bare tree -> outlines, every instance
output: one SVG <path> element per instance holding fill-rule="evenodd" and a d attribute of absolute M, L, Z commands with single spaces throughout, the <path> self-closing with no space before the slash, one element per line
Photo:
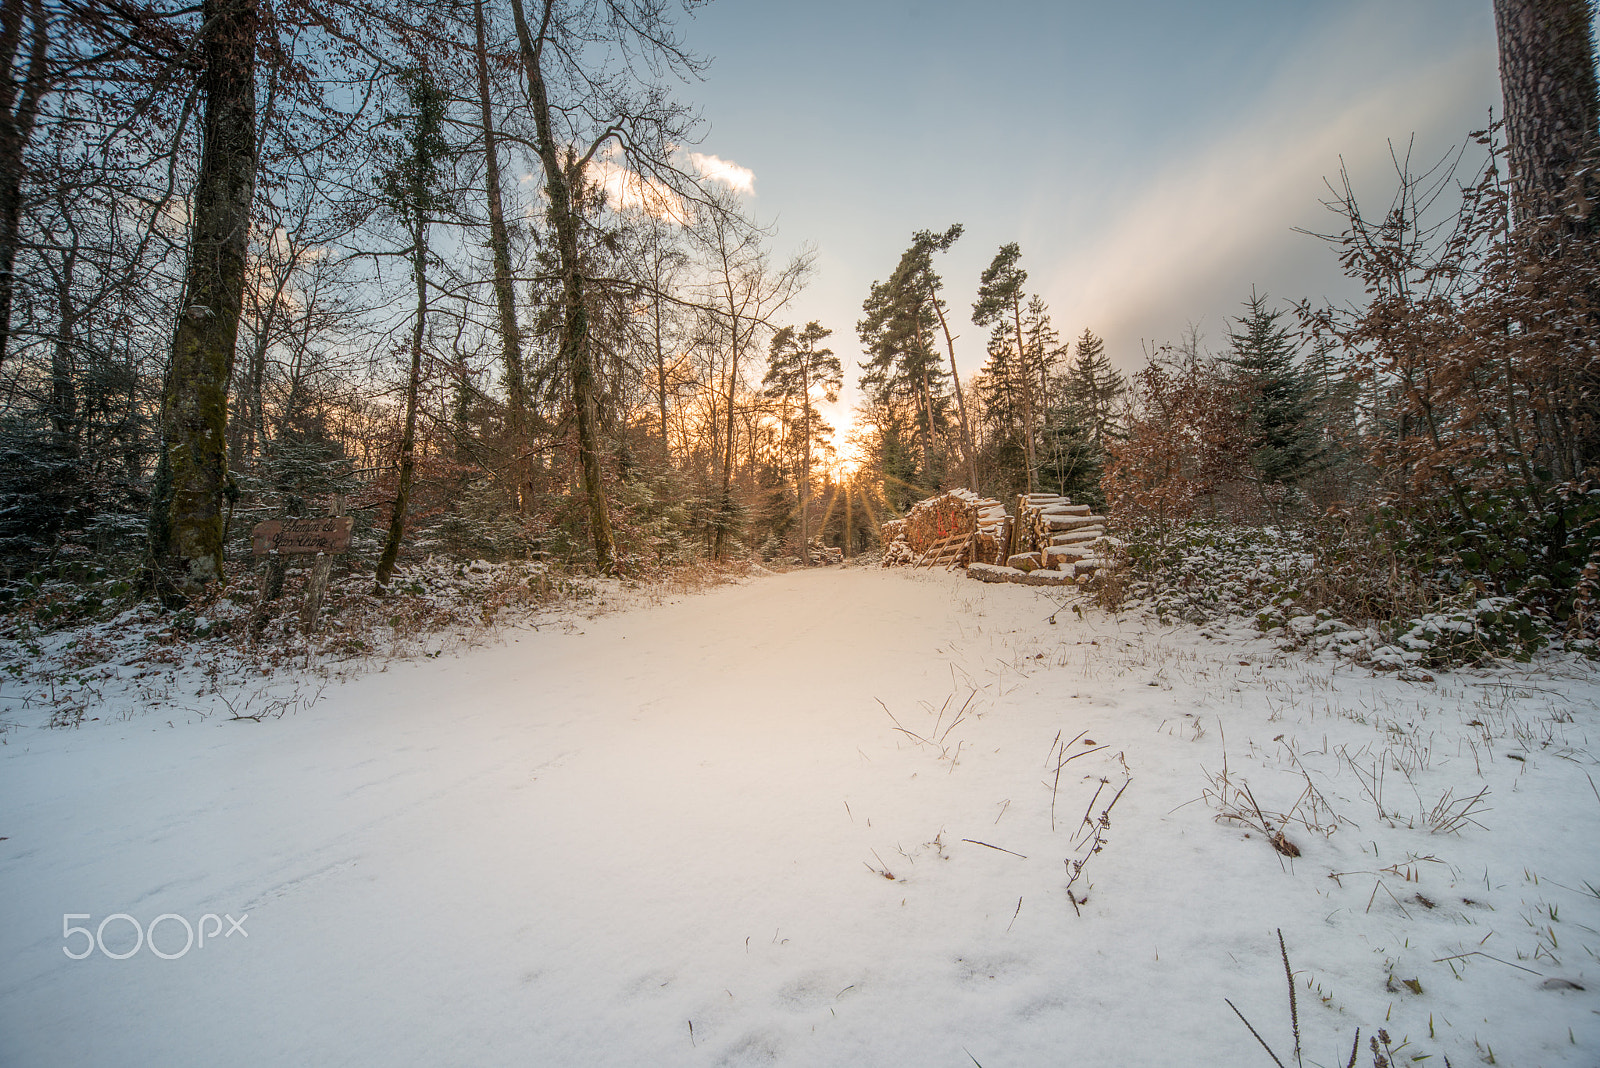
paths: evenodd
<path fill-rule="evenodd" d="M 695 119 L 654 81 L 653 72 L 696 73 L 703 63 L 684 49 L 674 32 L 664 4 L 656 0 L 541 0 L 535 7 L 536 21 L 529 22 L 523 0 L 510 0 L 535 128 L 535 148 L 540 161 L 560 281 L 558 359 L 570 379 L 583 484 L 588 503 L 590 535 L 598 568 L 615 569 L 616 549 L 602 472 L 597 375 L 582 251 L 587 170 L 601 150 L 613 145 L 641 180 L 676 187 L 693 183 L 674 163 L 674 150 L 689 138 Z M 618 59 L 608 66 L 594 61 L 608 48 Z"/>

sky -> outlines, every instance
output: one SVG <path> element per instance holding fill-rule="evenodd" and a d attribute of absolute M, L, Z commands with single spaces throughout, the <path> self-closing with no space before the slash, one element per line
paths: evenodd
<path fill-rule="evenodd" d="M 1382 2 L 990 0 L 975 2 L 717 0 L 681 22 L 686 44 L 713 61 L 702 82 L 685 85 L 680 96 L 700 106 L 707 124 L 697 151 L 749 171 L 747 205 L 759 220 L 776 225 L 775 260 L 813 245 L 817 272 L 785 318 L 823 323 L 853 385 L 861 350 L 854 328 L 871 283 L 889 275 L 915 231 L 962 223 L 966 234 L 940 262 L 963 377 L 982 366 L 986 333 L 967 318 L 981 272 L 1003 243 L 1019 242 L 1029 290 L 1043 296 L 1064 339 L 1092 329 L 1121 368 L 1136 370 L 1149 343 L 1176 342 L 1192 322 L 1212 349 L 1225 347 L 1229 321 L 1254 286 L 1276 301 L 1348 299 L 1358 294 L 1326 245 L 1295 228 L 1326 231 L 1337 223 L 1321 202 L 1345 165 L 1365 203 L 1381 210 L 1394 188 L 1391 144 L 1430 164 L 1501 110 L 1490 0 L 1386 0 Z"/>

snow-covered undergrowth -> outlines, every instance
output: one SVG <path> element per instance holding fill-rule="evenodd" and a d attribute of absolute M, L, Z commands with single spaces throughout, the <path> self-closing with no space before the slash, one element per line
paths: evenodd
<path fill-rule="evenodd" d="M 1271 1065 L 1228 1001 L 1292 1064 L 1292 1023 L 1277 932 L 1282 931 L 1306 1065 L 1341 1065 L 1381 1027 L 1394 1065 L 1590 1066 L 1600 1045 L 1600 800 L 1592 776 L 1600 687 L 1589 661 L 1565 653 L 1452 671 L 1432 680 L 1313 655 L 1237 615 L 1179 624 L 1138 613 L 1060 612 L 1053 592 L 950 575 L 844 568 L 770 576 L 556 627 L 503 628 L 473 648 L 384 663 L 277 718 L 179 717 L 168 705 L 91 719 L 74 731 L 20 725 L 0 745 L 0 1063 L 89 1064 Z M 134 944 L 155 918 L 247 915 L 248 939 L 213 937 L 202 950 L 167 918 L 153 938 L 170 960 Z"/>
<path fill-rule="evenodd" d="M 0 709 L 0 734 L 21 724 L 74 727 L 87 719 L 129 717 L 163 708 L 183 714 L 259 717 L 276 715 L 319 694 L 325 682 L 379 668 L 396 659 L 431 656 L 484 643 L 503 626 L 573 628 L 582 618 L 641 604 L 653 604 L 742 577 L 750 565 L 677 567 L 643 579 L 618 579 L 564 573 L 541 564 L 426 559 L 400 568 L 385 595 L 375 595 L 370 573 L 357 571 L 337 576 L 329 586 L 318 629 L 306 634 L 301 617 L 306 569 L 294 569 L 279 599 L 263 607 L 259 582 L 248 575 L 176 612 L 145 602 L 118 609 L 126 589 L 68 580 L 24 589 L 0 616 L 0 677 L 10 683 Z"/>
<path fill-rule="evenodd" d="M 1411 672 L 1507 659 L 1524 662 L 1559 636 L 1556 628 L 1540 613 L 1508 596 L 1485 596 L 1461 575 L 1438 575 L 1436 585 L 1453 593 L 1429 593 L 1384 560 L 1364 559 L 1328 532 L 1193 521 L 1131 536 L 1124 560 L 1127 576 L 1117 598 L 1149 611 L 1160 621 L 1203 625 L 1250 617 L 1259 631 L 1296 649 L 1325 650 L 1378 669 Z M 1571 643 L 1575 651 L 1592 652 L 1592 641 Z"/>

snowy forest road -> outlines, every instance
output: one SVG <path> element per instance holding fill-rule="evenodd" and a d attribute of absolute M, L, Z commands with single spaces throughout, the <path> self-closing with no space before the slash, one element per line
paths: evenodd
<path fill-rule="evenodd" d="M 1274 926 L 1321 969 L 1372 971 L 1376 933 L 1312 936 L 1328 913 L 1359 913 L 1371 883 L 1334 902 L 1327 867 L 1361 864 L 1355 840 L 1341 857 L 1302 831 L 1307 876 L 1198 803 L 1221 742 L 1204 727 L 1226 710 L 1236 765 L 1249 754 L 1262 803 L 1287 808 L 1301 784 L 1281 762 L 1264 767 L 1288 692 L 1326 673 L 1286 662 L 1261 643 L 1215 650 L 1138 621 L 1061 615 L 1047 592 L 946 576 L 843 568 L 777 575 L 586 621 L 570 632 L 503 629 L 498 645 L 399 663 L 330 688 L 310 709 L 258 723 L 143 716 L 9 739 L 0 757 L 0 1065 L 585 1065 L 1254 1063 L 1262 1053 L 1220 1000 L 1225 994 L 1272 1026 L 1284 1001 Z M 1349 981 L 1338 991 L 1353 1020 L 1381 1019 L 1387 994 Z M 1097 814 L 1132 777 L 1095 853 Z M 204 915 L 248 917 L 230 938 L 200 923 Z M 1346 679 L 1362 701 L 1399 683 Z M 83 926 L 106 947 L 78 961 L 85 937 Z M 185 922 L 208 938 L 183 954 Z"/>

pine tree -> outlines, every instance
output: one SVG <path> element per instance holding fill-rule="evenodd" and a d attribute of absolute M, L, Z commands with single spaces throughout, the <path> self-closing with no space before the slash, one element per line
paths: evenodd
<path fill-rule="evenodd" d="M 799 502 L 801 559 L 809 564 L 810 529 L 809 524 L 810 493 L 813 441 L 826 436 L 831 430 L 820 418 L 814 406 L 817 392 L 829 403 L 836 401 L 842 382 L 841 362 L 830 349 L 817 347 L 832 331 L 811 320 L 798 335 L 791 325 L 780 329 L 771 341 L 768 370 L 763 383 L 768 395 L 797 407 L 798 436 L 801 446 L 801 465 L 799 479 Z"/>
<path fill-rule="evenodd" d="M 1017 360 L 1011 370 L 1021 410 L 1022 424 L 1021 439 L 1026 458 L 1026 483 L 1028 491 L 1033 491 L 1037 464 L 1034 439 L 1034 427 L 1037 404 L 1026 346 L 1026 334 L 1023 321 L 1023 302 L 1027 272 L 1018 266 L 1020 248 L 1017 243 L 1008 243 L 1000 248 L 992 262 L 981 274 L 977 300 L 973 304 L 972 319 L 977 326 L 991 326 L 991 354 L 998 345 L 1009 344 L 1015 348 Z"/>
<path fill-rule="evenodd" d="M 1549 216 L 1563 218 L 1573 230 L 1600 227 L 1600 179 L 1594 168 L 1600 156 L 1600 94 L 1597 90 L 1593 28 L 1594 9 L 1590 0 L 1494 0 L 1511 174 L 1515 195 L 1514 211 L 1521 225 Z"/>
<path fill-rule="evenodd" d="M 938 315 L 927 297 L 925 269 L 927 250 L 914 245 L 903 256 L 887 282 L 874 282 L 863 305 L 864 318 L 857 323 L 857 330 L 868 359 L 860 365 L 864 372 L 860 384 L 878 399 L 889 402 L 911 400 L 916 413 L 916 428 L 921 454 L 920 476 L 927 482 L 934 482 L 933 444 L 942 433 L 947 401 L 944 391 L 941 362 L 931 343 Z"/>
<path fill-rule="evenodd" d="M 1238 328 L 1230 334 L 1231 352 L 1225 359 L 1236 384 L 1242 387 L 1250 465 L 1263 489 L 1270 486 L 1293 487 L 1316 469 L 1322 460 L 1321 434 L 1316 415 L 1316 396 L 1310 378 L 1295 364 L 1295 347 L 1284 328 L 1277 324 L 1282 312 L 1267 309 L 1265 296 L 1254 292 L 1245 303 L 1248 313 L 1235 321 Z"/>
<path fill-rule="evenodd" d="M 1109 443 L 1120 435 L 1116 408 L 1128 389 L 1127 380 L 1111 363 L 1105 352 L 1104 341 L 1086 328 L 1076 342 L 1076 352 L 1068 368 L 1066 384 L 1067 401 L 1086 433 L 1095 451 L 1102 459 L 1106 456 Z"/>
<path fill-rule="evenodd" d="M 963 233 L 962 224 L 953 224 L 942 233 L 919 231 L 914 235 L 914 244 L 907 254 L 914 257 L 923 295 L 936 317 L 945 340 L 959 419 L 962 451 L 965 458 L 969 487 L 976 493 L 978 484 L 974 442 L 964 394 L 955 359 L 954 340 L 945 312 L 946 303 L 939 294 L 943 281 L 932 267 L 932 252 L 946 252 Z"/>

